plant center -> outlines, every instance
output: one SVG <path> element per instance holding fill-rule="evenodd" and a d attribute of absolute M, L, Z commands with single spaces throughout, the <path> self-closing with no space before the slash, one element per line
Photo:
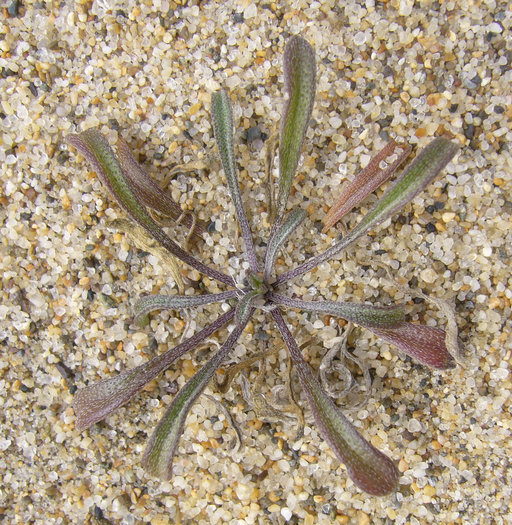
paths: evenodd
<path fill-rule="evenodd" d="M 269 291 L 269 288 L 263 277 L 263 274 L 261 273 L 248 272 L 247 276 L 247 280 L 248 284 L 252 291 L 258 292 L 259 295 L 263 295 Z"/>

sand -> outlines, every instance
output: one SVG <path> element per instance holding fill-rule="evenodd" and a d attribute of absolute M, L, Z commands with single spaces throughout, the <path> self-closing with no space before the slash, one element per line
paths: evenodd
<path fill-rule="evenodd" d="M 0 23 L 0 262 L 2 273 L 0 289 L 0 516 L 10 524 L 110 523 L 163 525 L 168 523 L 441 524 L 510 523 L 511 471 L 511 281 L 512 82 L 512 11 L 506 2 L 427 1 L 353 2 L 177 2 L 158 0 L 151 2 L 14 2 L 2 12 Z M 290 206 L 303 206 L 309 217 L 277 261 L 282 272 L 329 246 L 344 227 L 352 227 L 383 192 L 379 190 L 326 234 L 319 234 L 322 217 L 338 196 L 344 180 L 350 180 L 390 138 L 411 144 L 416 151 L 438 135 L 450 132 L 462 149 L 440 177 L 397 216 L 361 240 L 342 256 L 290 284 L 288 294 L 380 303 L 406 301 L 410 319 L 445 328 L 448 320 L 442 309 L 418 296 L 419 291 L 453 306 L 463 353 L 461 366 L 441 373 L 418 365 L 364 329 L 355 329 L 349 341 L 355 355 L 364 360 L 374 378 L 372 393 L 365 392 L 361 373 L 356 378 L 363 391 L 337 401 L 362 434 L 396 461 L 402 475 L 398 493 L 384 498 L 369 497 L 356 488 L 317 430 L 300 389 L 294 389 L 306 416 L 304 436 L 296 441 L 297 419 L 279 404 L 286 398 L 287 358 L 268 314 L 259 311 L 232 353 L 230 364 L 275 346 L 279 351 L 264 362 L 264 381 L 258 385 L 258 363 L 238 376 L 224 395 L 213 382 L 189 415 L 174 463 L 174 477 L 165 483 L 145 475 L 141 465 L 145 443 L 176 392 L 227 336 L 222 330 L 206 346 L 186 356 L 115 414 L 81 434 L 74 428 L 73 395 L 76 389 L 148 360 L 214 320 L 226 306 L 208 305 L 188 314 L 160 312 L 143 328 L 131 323 L 133 302 L 143 293 L 175 293 L 176 287 L 165 260 L 137 248 L 128 236 L 108 224 L 125 216 L 81 157 L 64 144 L 65 135 L 96 127 L 114 144 L 119 136 L 127 141 L 147 171 L 160 182 L 175 165 L 201 161 L 203 168 L 180 174 L 168 184 L 173 197 L 211 226 L 205 240 L 194 252 L 202 260 L 236 276 L 246 267 L 240 255 L 232 207 L 214 144 L 209 108 L 211 94 L 222 87 L 228 91 L 234 107 L 240 180 L 259 254 L 269 231 L 264 175 L 265 140 L 279 130 L 283 99 L 282 52 L 288 35 L 301 33 L 316 49 L 318 80 L 316 104 Z M 343 324 L 323 316 L 288 311 L 286 317 L 315 369 L 343 331 Z M 182 265 L 187 293 L 221 292 L 224 288 Z M 240 444 L 226 409 L 243 437 Z M 333 389 L 341 378 L 330 373 Z"/>

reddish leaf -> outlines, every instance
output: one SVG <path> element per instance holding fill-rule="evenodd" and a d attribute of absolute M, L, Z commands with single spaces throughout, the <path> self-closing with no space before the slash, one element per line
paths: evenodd
<path fill-rule="evenodd" d="M 449 369 L 455 367 L 455 363 L 453 358 L 447 350 L 445 342 L 446 333 L 439 328 L 405 322 L 397 326 L 382 328 L 366 327 L 383 339 L 394 345 L 408 355 L 423 364 L 439 369 Z"/>
<path fill-rule="evenodd" d="M 356 175 L 354 179 L 345 189 L 323 219 L 324 225 L 323 232 L 325 232 L 356 206 L 362 202 L 368 195 L 374 191 L 393 174 L 403 161 L 407 158 L 411 151 L 411 147 L 402 144 L 398 144 L 392 139 L 381 151 L 374 156 L 366 167 Z"/>

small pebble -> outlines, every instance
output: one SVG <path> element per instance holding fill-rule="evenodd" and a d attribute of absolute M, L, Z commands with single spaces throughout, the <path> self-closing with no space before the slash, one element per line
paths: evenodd
<path fill-rule="evenodd" d="M 354 36 L 354 44 L 360 46 L 364 45 L 366 42 L 366 35 L 364 32 L 360 31 Z"/>
<path fill-rule="evenodd" d="M 447 223 L 455 219 L 455 213 L 451 212 L 446 212 L 442 214 L 442 218 L 443 222 Z"/>
<path fill-rule="evenodd" d="M 407 425 L 407 428 L 409 432 L 413 433 L 420 432 L 422 427 L 421 428 L 421 423 L 417 420 L 413 418 L 414 419 L 410 419 Z"/>
<path fill-rule="evenodd" d="M 262 135 L 262 133 L 259 127 L 257 126 L 252 126 L 254 127 L 250 127 L 247 131 L 247 142 L 250 143 L 256 140 L 261 139 Z"/>
<path fill-rule="evenodd" d="M 250 19 L 256 17 L 258 13 L 257 5 L 254 3 L 250 3 L 246 8 L 244 11 L 244 18 L 246 19 Z"/>
<path fill-rule="evenodd" d="M 430 268 L 426 268 L 428 269 L 425 269 L 420 272 L 420 276 L 422 280 L 428 283 L 434 283 L 438 277 L 437 273 L 432 269 Z"/>
<path fill-rule="evenodd" d="M 9 16 L 14 17 L 18 16 L 19 12 L 19 8 L 20 4 L 19 0 L 13 0 L 9 5 L 7 8 L 7 13 L 8 11 Z"/>
<path fill-rule="evenodd" d="M 286 507 L 283 507 L 281 510 L 281 514 L 286 521 L 288 521 L 291 519 L 293 514 L 291 510 Z"/>
<path fill-rule="evenodd" d="M 399 5 L 399 14 L 402 16 L 407 16 L 411 15 L 414 4 L 413 0 L 400 0 Z"/>

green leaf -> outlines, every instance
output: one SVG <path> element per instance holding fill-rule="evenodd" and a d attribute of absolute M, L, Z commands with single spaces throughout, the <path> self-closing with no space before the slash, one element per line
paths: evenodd
<path fill-rule="evenodd" d="M 223 302 L 237 296 L 238 292 L 234 290 L 215 294 L 210 294 L 186 296 L 180 295 L 149 295 L 140 298 L 135 305 L 134 310 L 136 320 L 145 315 L 156 310 L 167 309 L 181 310 L 218 302 Z"/>
<path fill-rule="evenodd" d="M 385 306 L 377 306 L 364 304 L 344 302 L 326 301 L 306 301 L 288 297 L 284 295 L 272 293 L 268 295 L 268 299 L 276 304 L 307 311 L 321 313 L 342 318 L 364 327 L 392 327 L 403 323 L 405 315 L 404 307 L 401 305 Z"/>
<path fill-rule="evenodd" d="M 404 321 L 405 315 L 404 307 L 400 305 L 384 307 L 354 303 L 326 301 L 305 301 L 279 294 L 271 293 L 266 298 L 273 303 L 305 311 L 321 313 L 345 319 L 370 330 L 378 336 L 392 344 L 408 355 L 423 364 L 439 369 L 449 369 L 455 366 L 454 359 L 448 351 L 445 342 L 446 334 L 443 330 L 433 327 L 409 323 Z"/>
<path fill-rule="evenodd" d="M 268 282 L 271 276 L 277 256 L 280 250 L 289 237 L 303 221 L 307 214 L 303 209 L 294 209 L 287 217 L 285 221 L 275 232 L 271 237 L 268 245 L 265 257 L 264 279 Z"/>
<path fill-rule="evenodd" d="M 153 221 L 147 213 L 145 208 L 141 203 L 134 193 L 129 181 L 107 140 L 100 132 L 94 129 L 89 129 L 78 135 L 70 135 L 66 137 L 67 142 L 76 148 L 89 162 L 100 178 L 110 191 L 119 204 L 142 226 L 146 229 L 154 229 Z"/>
<path fill-rule="evenodd" d="M 279 191 L 277 199 L 277 224 L 281 221 L 286 210 L 287 202 L 297 168 L 313 106 L 316 87 L 316 70 L 314 50 L 308 42 L 299 36 L 294 36 L 287 42 L 284 53 L 284 72 L 285 90 L 289 97 L 285 106 L 280 136 L 279 153 Z"/>
<path fill-rule="evenodd" d="M 189 410 L 203 391 L 231 350 L 244 329 L 251 315 L 252 309 L 235 327 L 222 347 L 186 384 L 177 395 L 165 413 L 151 437 L 146 449 L 143 462 L 145 469 L 151 474 L 162 479 L 169 479 L 172 474 L 172 462 Z"/>
<path fill-rule="evenodd" d="M 458 145 L 444 138 L 436 138 L 425 149 L 421 151 L 389 190 L 383 196 L 372 210 L 367 213 L 355 228 L 339 241 L 334 244 L 322 254 L 313 257 L 301 265 L 279 276 L 275 284 L 279 285 L 309 271 L 338 254 L 362 235 L 380 224 L 411 200 L 432 181 L 460 149 Z"/>
<path fill-rule="evenodd" d="M 252 236 L 247 219 L 240 191 L 238 176 L 234 157 L 233 136 L 233 122 L 231 106 L 227 93 L 224 91 L 216 92 L 212 97 L 212 112 L 214 127 L 214 132 L 227 181 L 229 190 L 231 195 L 246 247 L 247 256 L 252 270 L 258 272 L 259 266 L 255 255 Z"/>
<path fill-rule="evenodd" d="M 70 135 L 66 137 L 67 142 L 78 150 L 88 161 L 119 204 L 124 208 L 126 212 L 156 240 L 174 256 L 193 267 L 201 273 L 233 287 L 234 283 L 232 278 L 220 272 L 205 265 L 184 250 L 169 237 L 151 217 L 147 212 L 144 206 L 134 192 L 130 180 L 123 171 L 121 166 L 105 137 L 98 130 L 90 129 L 78 135 Z"/>
<path fill-rule="evenodd" d="M 247 292 L 239 301 L 236 307 L 235 316 L 235 321 L 238 323 L 247 316 L 249 311 L 253 308 L 253 304 L 255 300 L 259 297 L 261 297 L 261 293 L 257 290 L 252 290 L 254 291 Z"/>

